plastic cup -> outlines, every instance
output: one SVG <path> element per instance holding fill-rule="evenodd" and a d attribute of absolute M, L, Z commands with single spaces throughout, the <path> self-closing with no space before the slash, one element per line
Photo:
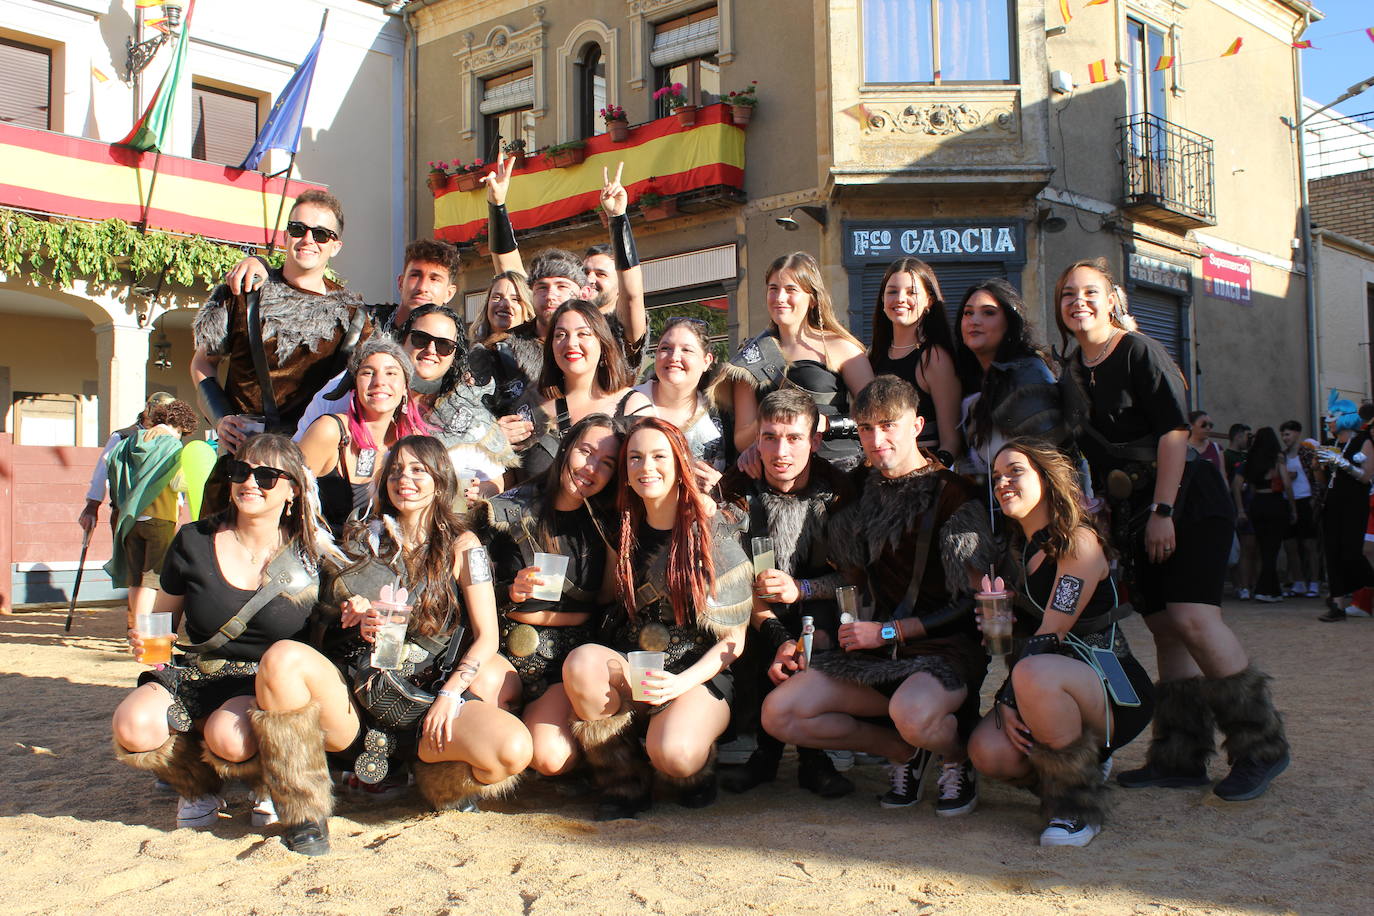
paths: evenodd
<path fill-rule="evenodd" d="M 844 586 L 836 588 L 835 597 L 839 611 L 840 624 L 853 623 L 858 619 L 858 589 L 854 586 Z"/>
<path fill-rule="evenodd" d="M 1009 591 L 1004 591 L 980 592 L 975 595 L 981 615 L 981 626 L 988 652 L 993 656 L 1007 656 L 1012 650 L 1012 630 L 1013 618 Z"/>
<path fill-rule="evenodd" d="M 405 642 L 412 606 L 374 600 L 372 607 L 382 618 L 382 623 L 374 638 L 372 657 L 372 666 L 379 669 L 395 670 L 400 668 L 405 658 Z"/>
<path fill-rule="evenodd" d="M 175 636 L 172 626 L 172 613 L 141 613 L 136 616 L 134 628 L 142 640 L 143 648 L 138 658 L 139 663 L 151 666 L 170 663 L 172 646 Z"/>
<path fill-rule="evenodd" d="M 755 577 L 768 570 L 776 568 L 775 549 L 771 538 L 764 537 L 752 538 L 752 548 L 753 566 Z"/>
<path fill-rule="evenodd" d="M 651 671 L 663 670 L 664 652 L 635 651 L 628 653 L 629 675 L 632 697 L 635 701 L 646 701 L 651 698 L 646 693 L 647 688 L 643 684 L 646 673 Z"/>
<path fill-rule="evenodd" d="M 540 600 L 557 602 L 561 600 L 564 582 L 569 560 L 567 556 L 558 554 L 534 553 L 534 564 L 538 569 L 543 583 L 532 590 L 531 597 Z"/>

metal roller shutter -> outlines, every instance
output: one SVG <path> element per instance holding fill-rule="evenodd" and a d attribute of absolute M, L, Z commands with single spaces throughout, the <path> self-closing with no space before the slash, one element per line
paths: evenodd
<path fill-rule="evenodd" d="M 1179 297 L 1154 290 L 1136 287 L 1128 295 L 1128 311 L 1135 319 L 1140 330 L 1162 344 L 1179 367 L 1186 370 L 1186 353 L 1181 304 Z"/>
<path fill-rule="evenodd" d="M 51 53 L 48 49 L 7 40 L 0 39 L 0 122 L 38 129 L 50 129 Z"/>
<path fill-rule="evenodd" d="M 254 143 L 258 132 L 258 101 L 253 97 L 206 86 L 193 85 L 193 135 L 192 158 L 213 162 L 233 165 L 242 162 Z"/>
<path fill-rule="evenodd" d="M 1004 265 L 997 262 L 985 262 L 965 263 L 931 263 L 936 274 L 945 303 L 947 316 L 953 330 L 957 335 L 957 324 L 955 314 L 965 291 L 975 283 L 994 277 L 1006 279 L 1007 275 Z M 862 276 L 861 287 L 860 313 L 862 317 L 862 329 L 851 328 L 865 345 L 871 342 L 873 316 L 886 266 L 874 265 L 865 269 Z"/>

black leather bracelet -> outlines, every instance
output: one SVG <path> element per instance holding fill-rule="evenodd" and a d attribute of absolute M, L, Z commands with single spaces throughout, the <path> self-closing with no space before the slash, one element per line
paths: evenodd
<path fill-rule="evenodd" d="M 638 256 L 630 221 L 627 215 L 622 214 L 618 216 L 611 216 L 609 223 L 615 263 L 618 270 L 628 270 L 639 265 L 640 261 Z"/>
<path fill-rule="evenodd" d="M 1001 705 L 1006 705 L 1013 709 L 1018 709 L 1011 676 L 1009 674 L 1006 679 L 995 695 L 995 703 Z"/>
<path fill-rule="evenodd" d="M 232 408 L 224 391 L 218 380 L 212 377 L 207 377 L 201 381 L 197 387 L 202 412 L 209 421 L 211 426 L 216 426 L 224 417 L 233 413 Z"/>
<path fill-rule="evenodd" d="M 517 244 L 513 229 L 506 206 L 489 203 L 489 243 L 491 251 L 496 254 L 504 254 L 517 250 Z"/>
<path fill-rule="evenodd" d="M 1061 642 L 1057 633 L 1047 633 L 1034 636 L 1027 639 L 1019 658 L 1024 659 L 1032 656 L 1044 654 L 1057 654 L 1061 647 Z"/>
<path fill-rule="evenodd" d="M 769 617 L 762 622 L 759 628 L 760 635 L 767 640 L 775 653 L 784 644 L 793 638 L 783 623 L 775 617 Z"/>

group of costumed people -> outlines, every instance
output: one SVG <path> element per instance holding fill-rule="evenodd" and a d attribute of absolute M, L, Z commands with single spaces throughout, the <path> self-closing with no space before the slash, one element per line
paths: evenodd
<path fill-rule="evenodd" d="M 1011 284 L 989 279 L 965 293 L 952 332 L 935 273 L 913 258 L 893 263 L 874 306 L 874 345 L 866 350 L 837 320 L 817 262 L 804 252 L 778 258 L 765 273 L 769 327 L 716 365 L 704 322 L 671 317 L 651 347 L 638 260 L 618 177 L 605 176 L 611 243 L 586 252 L 544 251 L 525 268 L 504 204 L 511 164 L 503 161 L 487 182 L 494 275 L 483 314 L 467 329 L 450 307 L 458 268 L 452 247 L 424 240 L 408 246 L 397 307 L 372 307 L 325 276 L 343 241 L 343 211 L 330 195 L 308 191 L 292 208 L 283 268 L 243 262 L 198 315 L 192 375 L 221 448 L 199 519 L 176 532 L 162 567 L 156 610 L 174 613 L 182 639 L 172 663 L 148 669 L 113 716 L 116 755 L 176 790 L 178 826 L 213 824 L 229 778 L 250 786 L 255 826 L 280 822 L 287 847 L 310 856 L 327 852 L 336 772 L 349 771 L 365 786 L 414 784 L 433 807 L 467 809 L 509 790 L 522 774 L 595 782 L 597 819 L 637 816 L 666 788 L 687 808 L 776 779 L 785 744 L 798 747 L 798 784 L 826 798 L 854 791 L 826 750 L 861 751 L 893 762 L 884 807 L 916 805 L 934 768 L 938 814 L 957 817 L 977 806 L 979 773 L 1038 793 L 1047 845 L 1085 845 L 1101 830 L 1110 756 L 1154 721 L 1146 765 L 1116 778 L 1126 788 L 1204 786 L 1218 728 L 1232 768 L 1213 790 L 1224 800 L 1256 798 L 1288 763 L 1288 746 L 1266 682 L 1220 614 L 1234 510 L 1223 485 L 1193 471 L 1182 376 L 1159 345 L 1134 329 L 1123 293 L 1101 260 L 1071 264 L 1055 286 L 1057 324 L 1071 349 L 1060 370 L 1034 338 L 1024 304 Z M 991 710 L 978 701 L 990 664 L 978 598 L 1000 579 L 1015 599 L 1015 645 Z M 377 668 L 373 651 L 399 589 L 412 606 L 400 669 Z M 1154 683 L 1134 658 L 1118 622 L 1134 607 L 1155 637 L 1160 670 Z M 752 729 L 759 743 L 747 763 L 717 777 L 717 744 Z M 560 595 L 540 598 L 546 553 L 568 558 Z M 661 668 L 631 668 L 634 651 L 662 652 Z M 772 563 L 750 556 L 756 538 L 771 539 Z M 146 635 L 130 629 L 135 656 Z M 637 385 L 640 357 L 653 366 Z"/>

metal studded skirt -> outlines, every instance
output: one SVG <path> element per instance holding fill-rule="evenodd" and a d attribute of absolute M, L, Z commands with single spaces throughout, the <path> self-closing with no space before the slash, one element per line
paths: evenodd
<path fill-rule="evenodd" d="M 597 626 L 591 622 L 570 626 L 552 626 L 528 624 L 505 618 L 500 629 L 500 652 L 512 665 L 523 683 L 523 699 L 527 703 L 539 698 L 549 687 L 562 681 L 562 665 L 568 654 L 578 646 L 596 641 Z"/>

